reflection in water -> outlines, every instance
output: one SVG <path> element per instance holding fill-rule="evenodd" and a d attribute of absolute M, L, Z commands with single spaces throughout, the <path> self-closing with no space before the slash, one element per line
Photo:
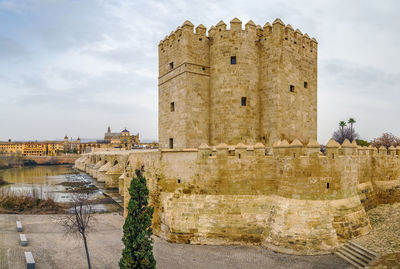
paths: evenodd
<path fill-rule="evenodd" d="M 32 184 L 57 184 L 56 182 L 60 180 L 65 179 L 62 175 L 76 173 L 70 165 L 53 165 L 51 166 L 37 166 L 14 168 L 0 170 L 0 173 L 6 181 L 11 183 Z M 63 181 L 57 182 L 59 183 Z"/>
<path fill-rule="evenodd" d="M 35 192 L 41 199 L 50 198 L 57 202 L 65 203 L 66 202 L 73 202 L 72 198 L 74 194 L 70 192 L 70 188 L 59 184 L 68 181 L 80 181 L 90 183 L 95 182 L 92 178 L 86 174 L 80 173 L 73 169 L 71 165 L 53 165 L 51 166 L 38 166 L 15 168 L 0 170 L 0 175 L 3 179 L 11 184 L 0 187 L 4 191 L 10 191 L 18 194 L 31 195 Z M 95 208 L 99 211 L 115 211 L 119 209 L 119 206 L 115 204 L 97 204 Z M 101 190 L 96 190 L 90 193 L 89 198 L 91 200 L 105 198 Z"/>

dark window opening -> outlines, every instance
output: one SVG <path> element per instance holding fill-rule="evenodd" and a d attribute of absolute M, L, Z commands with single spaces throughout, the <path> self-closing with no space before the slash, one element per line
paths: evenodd
<path fill-rule="evenodd" d="M 179 183 L 181 183 L 181 180 L 179 179 L 176 181 Z"/>
<path fill-rule="evenodd" d="M 231 56 L 231 64 L 236 64 L 236 56 Z"/>
<path fill-rule="evenodd" d="M 205 71 L 207 69 L 204 67 L 202 67 L 202 70 Z"/>
<path fill-rule="evenodd" d="M 302 46 L 302 48 L 305 48 L 305 46 Z"/>
<path fill-rule="evenodd" d="M 304 88 L 308 88 L 308 83 L 306 82 L 304 82 Z"/>
<path fill-rule="evenodd" d="M 242 97 L 241 100 L 241 104 L 242 106 L 246 106 L 247 104 L 247 98 L 246 97 Z"/>
<path fill-rule="evenodd" d="M 221 32 L 221 29 L 219 29 L 219 32 Z"/>
<path fill-rule="evenodd" d="M 172 113 L 175 109 L 174 102 L 171 102 L 170 105 L 170 110 Z"/>
<path fill-rule="evenodd" d="M 169 148 L 172 149 L 173 149 L 173 138 L 170 138 L 169 141 Z"/>
<path fill-rule="evenodd" d="M 297 44 L 296 40 L 295 42 L 294 40 L 294 44 Z"/>
<path fill-rule="evenodd" d="M 174 68 L 174 63 L 172 62 L 171 61 L 169 65 L 171 70 L 172 69 Z"/>
<path fill-rule="evenodd" d="M 294 92 L 295 90 L 295 86 L 294 85 L 290 85 L 290 92 Z"/>
<path fill-rule="evenodd" d="M 329 181 L 326 185 L 326 188 L 329 189 L 330 188 L 330 184 Z"/>
<path fill-rule="evenodd" d="M 334 153 L 332 153 L 332 159 L 334 159 Z"/>
<path fill-rule="evenodd" d="M 296 158 L 296 153 L 295 154 L 294 152 L 293 157 Z"/>
<path fill-rule="evenodd" d="M 178 42 L 180 42 L 180 39 L 178 39 Z"/>
<path fill-rule="evenodd" d="M 288 40 L 287 36 L 286 38 L 285 36 L 285 40 Z"/>
<path fill-rule="evenodd" d="M 199 38 L 199 41 L 202 41 L 202 38 Z"/>
<path fill-rule="evenodd" d="M 238 158 L 240 159 L 241 158 L 241 154 L 238 154 Z"/>

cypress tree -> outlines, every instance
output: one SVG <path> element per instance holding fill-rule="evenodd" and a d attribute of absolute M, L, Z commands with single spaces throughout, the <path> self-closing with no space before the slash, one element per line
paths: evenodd
<path fill-rule="evenodd" d="M 124 234 L 122 240 L 125 246 L 122 252 L 122 257 L 119 263 L 120 268 L 129 269 L 146 269 L 155 268 L 156 264 L 152 250 L 152 244 L 153 242 L 151 238 L 152 233 L 151 224 L 153 209 L 152 207 L 148 206 L 148 201 L 149 191 L 146 185 L 146 178 L 142 175 L 140 170 L 136 170 L 136 176 L 132 180 L 129 188 L 130 200 L 127 208 L 128 212 L 123 228 L 123 232 Z"/>

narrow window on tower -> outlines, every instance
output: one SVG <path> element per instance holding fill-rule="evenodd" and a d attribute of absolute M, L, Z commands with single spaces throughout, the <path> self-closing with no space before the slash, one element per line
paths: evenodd
<path fill-rule="evenodd" d="M 236 64 L 236 56 L 231 56 L 231 64 Z"/>
<path fill-rule="evenodd" d="M 174 68 L 174 63 L 172 62 L 171 61 L 169 65 L 171 70 Z"/>
<path fill-rule="evenodd" d="M 294 92 L 295 90 L 295 86 L 294 85 L 290 85 L 290 92 Z"/>
<path fill-rule="evenodd" d="M 169 148 L 172 149 L 173 149 L 173 138 L 170 138 L 169 141 Z"/>
<path fill-rule="evenodd" d="M 171 102 L 170 105 L 170 111 L 172 112 L 176 111 L 175 110 L 174 102 Z"/>
<path fill-rule="evenodd" d="M 247 98 L 246 97 L 242 97 L 241 100 L 241 104 L 242 106 L 246 106 L 247 104 Z"/>
<path fill-rule="evenodd" d="M 304 82 L 304 88 L 308 88 L 308 83 L 306 82 Z"/>

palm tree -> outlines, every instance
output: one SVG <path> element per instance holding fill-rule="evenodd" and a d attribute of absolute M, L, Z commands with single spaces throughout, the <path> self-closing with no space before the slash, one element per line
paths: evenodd
<path fill-rule="evenodd" d="M 341 129 L 341 140 L 345 140 L 344 139 L 344 127 L 346 126 L 346 122 L 345 121 L 341 121 L 340 120 L 339 125 Z M 344 141 L 340 141 L 342 142 Z"/>
<path fill-rule="evenodd" d="M 353 140 L 353 124 L 356 123 L 356 122 L 354 118 L 349 118 L 348 122 L 350 125 L 350 139 L 352 143 Z"/>

